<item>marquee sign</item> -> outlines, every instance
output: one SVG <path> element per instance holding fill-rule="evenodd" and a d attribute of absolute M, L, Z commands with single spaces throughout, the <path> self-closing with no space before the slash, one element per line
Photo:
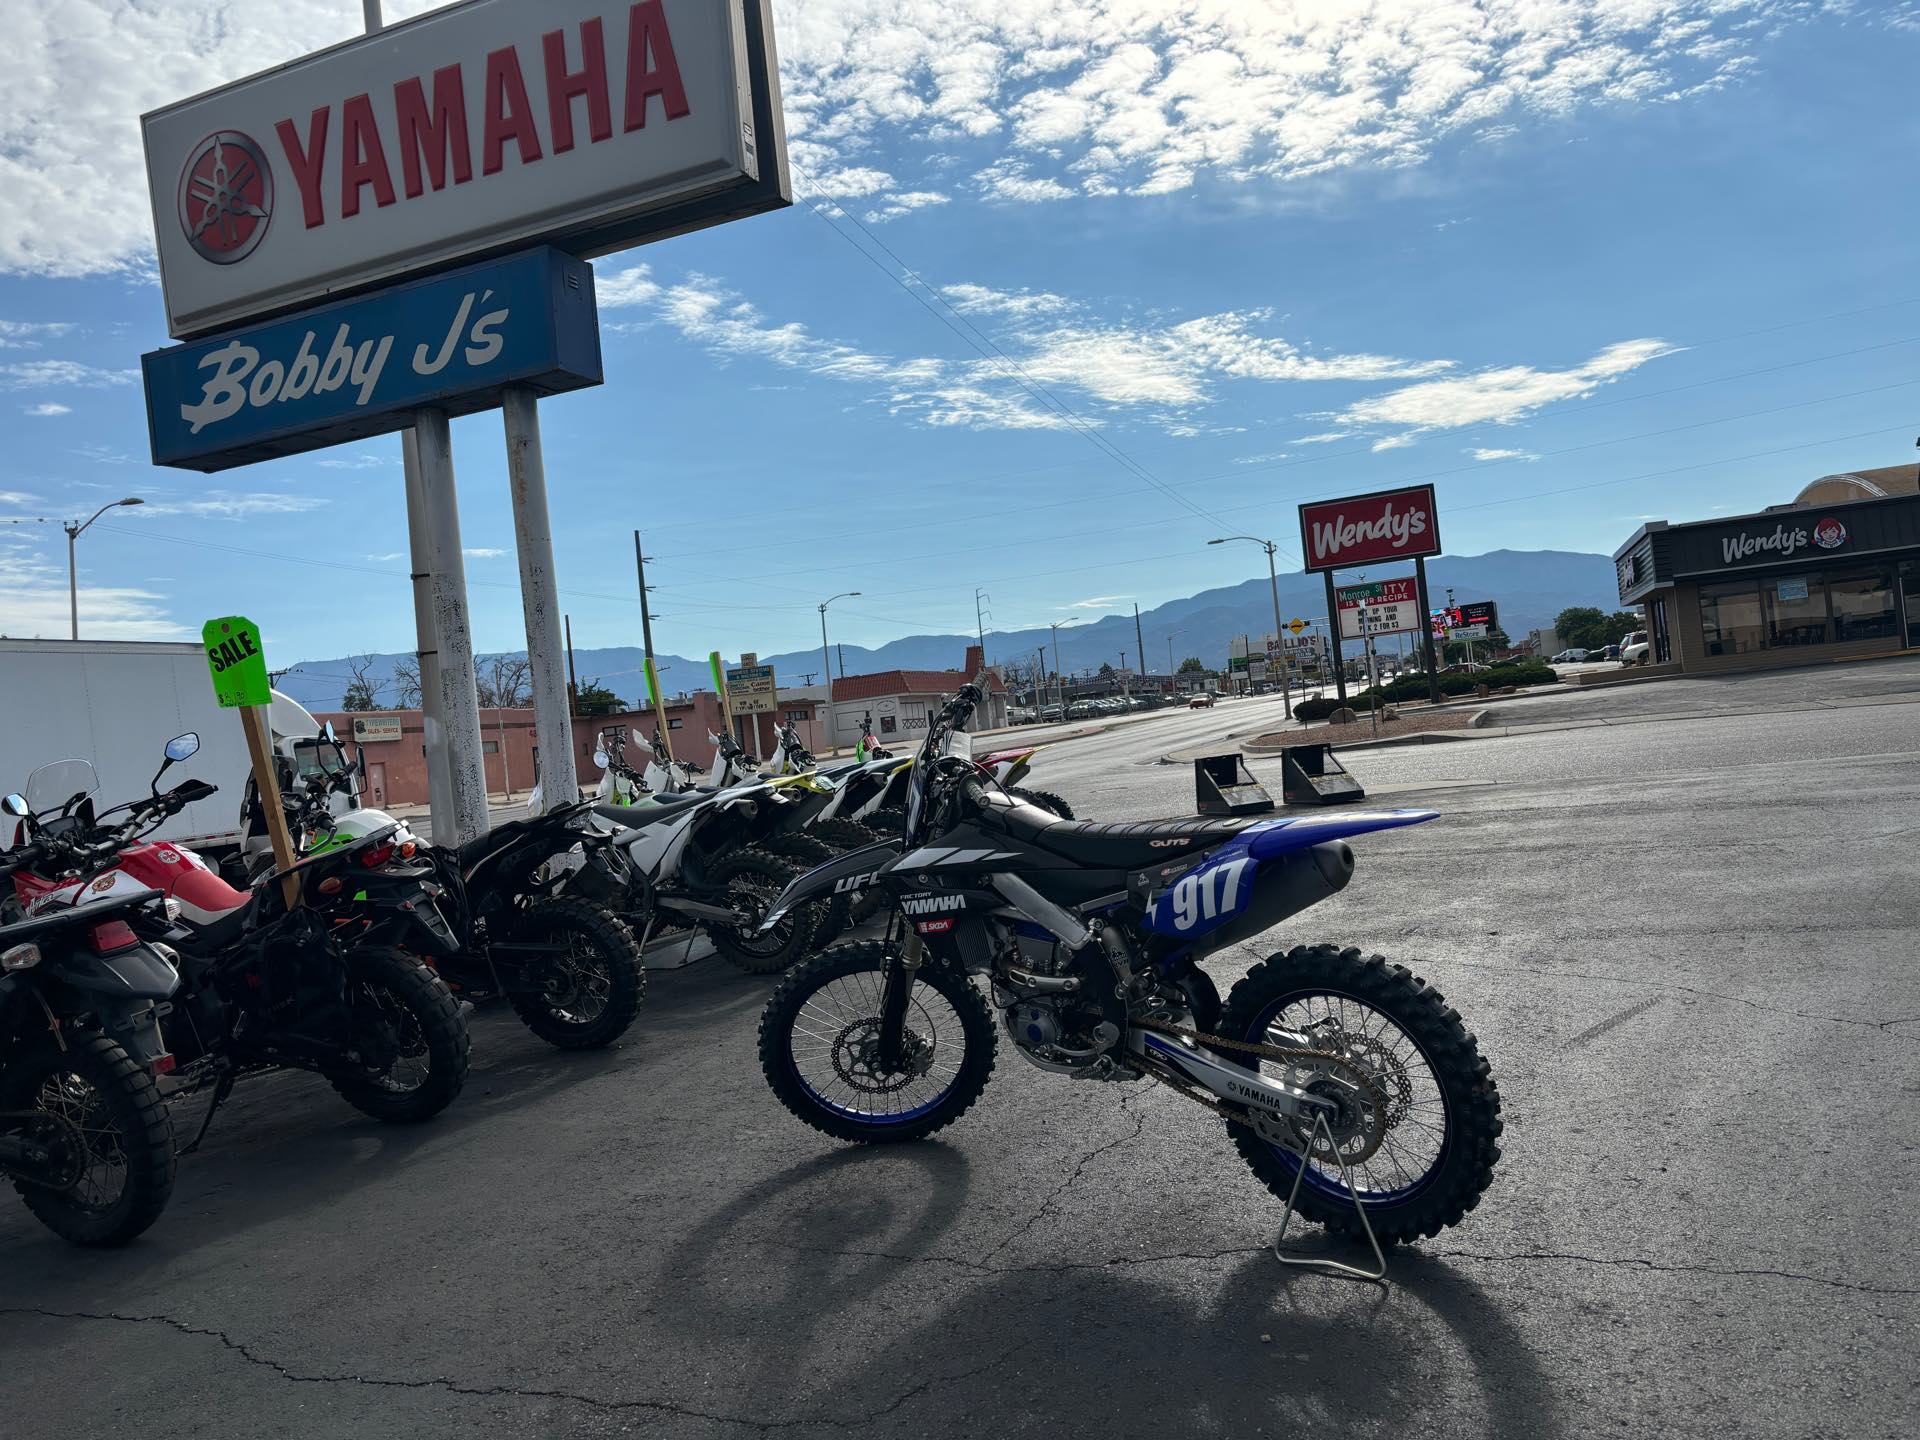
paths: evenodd
<path fill-rule="evenodd" d="M 497 405 L 506 386 L 523 386 L 542 396 L 600 384 L 602 367 L 592 272 L 587 264 L 549 248 L 466 269 L 193 344 L 171 347 L 142 357 L 154 464 L 210 472 L 400 430 L 421 405 L 434 405 L 458 416 Z"/>
<path fill-rule="evenodd" d="M 1300 506 L 1302 550 L 1306 572 L 1330 571 L 1396 560 L 1408 560 L 1442 554 L 1434 487 L 1426 485 Z"/>
<path fill-rule="evenodd" d="M 517 248 L 551 244 L 586 258 L 792 203 L 768 0 L 467 0 L 150 114 L 142 121 L 169 332 L 181 339 Z"/>
<path fill-rule="evenodd" d="M 1372 636 L 1417 632 L 1420 625 L 1417 583 L 1412 577 L 1339 588 L 1337 592 L 1340 632 L 1343 639 L 1364 639 Z"/>

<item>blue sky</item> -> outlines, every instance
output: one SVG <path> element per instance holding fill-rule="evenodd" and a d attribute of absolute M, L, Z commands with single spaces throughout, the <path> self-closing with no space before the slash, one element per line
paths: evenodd
<path fill-rule="evenodd" d="M 1254 548 L 1207 549 L 1210 535 L 1246 530 L 1297 548 L 1297 502 L 1429 478 L 1439 484 L 1447 549 L 1613 549 L 1644 517 L 1688 519 L 1785 500 L 1820 473 L 1920 460 L 1920 278 L 1913 271 L 1920 17 L 1911 4 L 1554 0 L 1528 4 L 788 0 L 776 8 L 803 202 L 792 210 L 599 261 L 608 384 L 542 406 L 559 570 L 579 645 L 638 643 L 630 531 L 647 532 L 663 650 L 780 652 L 818 641 L 817 602 L 835 591 L 834 638 L 872 645 L 909 632 L 972 629 L 976 585 L 1006 629 L 1159 602 L 1258 572 Z M 142 5 L 32 1 L 0 82 L 0 518 L 76 517 L 125 494 L 151 503 L 110 516 L 81 541 L 86 633 L 174 639 L 237 609 L 264 621 L 276 660 L 413 648 L 397 439 L 205 478 L 148 465 L 137 357 L 165 342 L 134 123 L 139 110 L 351 34 L 360 8 L 346 0 L 295 0 L 271 26 L 248 5 L 192 0 Z M 457 422 L 456 453 L 479 646 L 523 644 L 499 420 Z M 65 634 L 65 540 L 55 525 L 0 525 L 0 631 Z"/>

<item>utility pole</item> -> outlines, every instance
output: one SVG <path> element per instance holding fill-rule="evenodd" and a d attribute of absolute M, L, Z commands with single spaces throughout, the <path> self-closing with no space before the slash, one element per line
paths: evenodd
<path fill-rule="evenodd" d="M 1065 717 L 1065 677 L 1061 668 L 1058 636 L 1059 622 L 1049 622 L 1051 628 L 1054 653 L 1054 671 L 1057 691 L 1063 713 L 1063 721 Z"/>
<path fill-rule="evenodd" d="M 1233 536 L 1208 541 L 1209 545 L 1221 545 L 1236 540 L 1242 540 L 1257 544 L 1265 550 L 1269 562 L 1272 605 L 1274 621 L 1274 635 L 1277 641 L 1282 631 L 1281 613 L 1277 588 L 1276 542 L 1249 536 Z M 1286 662 L 1283 648 L 1281 661 L 1283 673 L 1286 718 L 1292 719 L 1291 686 L 1291 675 Z"/>
<path fill-rule="evenodd" d="M 829 754 L 837 754 L 837 709 L 833 694 L 832 650 L 828 640 L 827 621 L 827 612 L 830 605 L 839 598 L 858 598 L 862 592 L 844 592 L 829 598 L 818 606 L 821 619 L 824 672 L 827 682 L 827 702 L 828 726 L 827 750 Z"/>
<path fill-rule="evenodd" d="M 656 693 L 660 688 L 651 631 L 650 590 L 645 578 L 645 560 L 640 532 L 636 529 L 634 534 L 640 603 L 643 624 L 644 670 L 650 704 L 656 701 Z M 659 695 L 655 707 L 654 722 L 665 744 L 670 766 L 673 761 L 671 734 L 664 711 L 664 695 Z"/>
<path fill-rule="evenodd" d="M 1144 646 L 1139 607 L 1136 601 L 1134 605 L 1136 628 L 1136 640 L 1137 644 L 1136 653 L 1140 657 L 1142 673 L 1146 673 L 1146 666 Z"/>
<path fill-rule="evenodd" d="M 984 641 L 984 612 L 982 608 L 982 601 L 990 601 L 992 597 L 982 589 L 976 588 L 975 594 L 976 608 L 977 639 L 981 650 L 983 666 L 986 660 Z"/>
<path fill-rule="evenodd" d="M 571 635 L 571 623 L 570 614 L 564 617 L 565 643 L 567 657 L 569 704 L 570 715 L 578 713 L 578 689 L 573 646 Z"/>

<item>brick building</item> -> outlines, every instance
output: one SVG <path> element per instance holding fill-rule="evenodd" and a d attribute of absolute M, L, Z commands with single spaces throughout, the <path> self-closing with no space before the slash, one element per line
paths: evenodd
<path fill-rule="evenodd" d="M 924 736 L 931 715 L 984 667 L 983 652 L 978 645 L 967 648 L 964 668 L 941 671 L 892 670 L 834 679 L 832 692 L 837 726 L 834 739 L 842 749 L 857 745 L 865 719 L 871 714 L 876 734 L 883 743 L 915 739 Z M 1007 726 L 1008 688 L 997 670 L 988 672 L 988 701 L 977 711 L 970 727 L 979 731 Z"/>

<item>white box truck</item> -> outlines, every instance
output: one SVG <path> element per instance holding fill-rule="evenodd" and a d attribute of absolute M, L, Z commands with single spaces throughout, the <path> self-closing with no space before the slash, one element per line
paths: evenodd
<path fill-rule="evenodd" d="M 217 860 L 238 852 L 241 843 L 240 812 L 251 765 L 239 714 L 217 705 L 205 652 L 196 644 L 0 640 L 0 793 L 25 792 L 30 773 L 39 766 L 66 759 L 90 760 L 99 777 L 98 803 L 102 809 L 147 795 L 167 740 L 189 731 L 200 735 L 200 753 L 168 777 L 170 785 L 192 777 L 218 786 L 217 795 L 191 806 L 154 833 Z M 296 702 L 275 692 L 270 718 L 276 749 L 307 769 L 319 723 Z M 13 824 L 0 825 L 0 849 L 13 843 Z"/>

